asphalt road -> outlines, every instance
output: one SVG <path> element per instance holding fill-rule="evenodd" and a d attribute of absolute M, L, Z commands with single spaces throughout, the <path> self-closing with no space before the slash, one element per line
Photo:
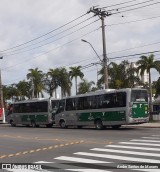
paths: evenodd
<path fill-rule="evenodd" d="M 116 130 L 110 129 L 100 130 L 100 131 L 93 128 L 84 128 L 80 129 L 72 128 L 67 129 L 53 128 L 48 128 L 42 127 L 38 128 L 24 127 L 21 126 L 17 127 L 12 127 L 6 124 L 0 124 L 0 160 L 3 164 L 3 168 L 5 168 L 4 164 L 11 163 L 22 166 L 14 166 L 14 168 L 27 168 L 21 164 L 27 165 L 31 168 L 43 168 L 37 171 L 91 171 L 99 172 L 110 171 L 130 171 L 134 170 L 151 172 L 153 169 L 148 168 L 160 168 L 160 132 L 160 128 L 150 128 L 130 127 L 126 127 L 126 126 Z M 16 170 L 12 169 L 4 170 L 1 169 L 0 171 L 25 171 L 24 169 Z M 39 166 L 29 166 L 34 164 L 38 164 Z M 153 170 L 158 172 L 160 169 Z M 137 169 L 141 167 L 146 169 Z M 30 170 L 30 172 L 34 171 L 38 170 Z"/>

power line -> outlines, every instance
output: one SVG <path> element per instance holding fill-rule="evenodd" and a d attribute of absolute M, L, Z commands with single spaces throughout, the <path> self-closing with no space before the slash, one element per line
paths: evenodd
<path fill-rule="evenodd" d="M 115 9 L 107 10 L 108 11 L 114 11 L 114 10 L 118 11 L 118 10 L 130 7 L 135 6 L 142 4 L 144 4 L 155 0 L 149 0 L 144 2 L 143 2 L 130 5 L 121 7 Z"/>
<path fill-rule="evenodd" d="M 115 6 L 124 4 L 129 3 L 134 1 L 138 1 L 136 0 L 132 0 L 128 1 L 121 3 L 111 5 L 104 7 L 101 8 L 106 8 Z"/>
<path fill-rule="evenodd" d="M 87 13 L 84 14 L 76 18 L 61 26 L 55 29 L 50 31 L 51 32 L 47 32 L 47 33 L 42 35 L 38 37 L 23 43 L 12 47 L 1 51 L 0 52 L 2 52 L 10 50 L 24 45 L 39 39 L 40 38 L 44 37 L 44 36 L 48 35 L 53 32 L 64 27 L 73 22 L 85 16 Z"/>
<path fill-rule="evenodd" d="M 65 37 L 66 37 L 86 27 L 94 23 L 95 21 L 96 23 L 99 19 L 97 20 L 92 22 L 72 32 L 57 39 L 53 41 L 39 46 L 32 48 L 31 49 L 16 53 L 10 54 L 2 54 L 5 56 L 10 56 L 23 53 L 29 51 L 42 47 L 57 41 L 64 38 Z M 108 25 L 105 26 L 113 26 L 125 24 L 136 22 L 138 22 L 148 20 L 159 18 L 160 16 L 154 16 L 152 17 L 143 19 L 130 21 L 121 23 L 117 23 Z M 39 42 L 38 43 L 27 46 L 17 50 L 11 51 L 13 52 L 18 51 L 22 49 L 24 49 L 33 45 L 35 45 L 39 43 L 44 41 L 44 40 Z M 63 31 L 59 33 L 58 34 L 46 39 L 45 40 L 49 39 L 60 34 L 61 33 L 66 31 L 67 30 Z M 72 29 L 70 28 L 66 30 Z M 80 24 L 79 22 L 78 26 Z M 75 26 L 77 26 L 76 24 Z"/>
<path fill-rule="evenodd" d="M 155 42 L 153 43 L 147 44 L 140 46 L 135 47 L 122 50 L 111 52 L 107 54 L 111 54 L 121 52 L 130 50 L 138 48 L 140 48 L 151 45 L 159 44 L 160 42 L 159 40 L 159 42 Z"/>
<path fill-rule="evenodd" d="M 124 56 L 114 57 L 109 59 L 116 59 L 125 57 L 129 57 L 133 56 L 131 57 L 139 55 L 152 54 L 158 52 L 160 52 L 160 50 L 155 50 L 157 51 L 153 51 L 141 53 L 133 54 Z"/>
<path fill-rule="evenodd" d="M 3 68 L 1 69 L 4 70 L 10 68 L 12 68 L 16 66 L 27 62 L 35 59 L 36 58 L 49 53 L 52 51 L 60 48 L 73 42 L 77 40 L 79 40 L 83 37 L 92 33 L 98 30 L 100 28 L 96 28 L 98 29 L 95 29 L 85 34 L 81 35 L 81 36 L 74 39 L 68 42 L 54 48 L 41 54 L 41 55 L 36 56 L 31 59 L 28 59 L 21 63 L 18 63 L 18 64 Z"/>
<path fill-rule="evenodd" d="M 47 33 L 35 38 L 23 43 L 12 47 L 4 50 L 1 50 L 0 52 L 4 52 L 9 50 L 14 49 L 18 47 L 22 46 L 29 43 L 39 39 L 45 36 L 50 34 L 55 31 L 62 28 L 75 21 L 85 16 L 87 13 L 84 14 L 76 18 L 61 26 L 57 28 L 52 30 L 49 32 L 47 32 Z M 109 7 L 118 5 L 128 3 L 133 1 L 137 1 L 136 0 L 132 0 L 127 2 L 116 4 L 114 4 L 107 7 Z"/>
<path fill-rule="evenodd" d="M 155 2 L 157 3 L 154 3 L 142 6 L 130 9 L 118 12 L 112 13 L 112 15 L 121 13 L 134 10 L 139 9 L 153 5 L 160 3 L 160 2 Z"/>
<path fill-rule="evenodd" d="M 112 26 L 125 24 L 137 22 L 148 20 L 159 18 L 160 16 L 155 16 L 153 17 L 142 19 L 130 21 L 120 23 L 116 23 L 107 25 L 105 26 Z"/>
<path fill-rule="evenodd" d="M 12 51 L 7 53 L 10 53 L 15 52 L 21 50 L 32 46 L 40 43 L 50 39 L 59 35 L 72 29 L 73 28 L 74 28 L 79 25 L 91 19 L 92 17 L 93 19 L 93 16 L 89 18 L 71 27 L 56 34 L 52 36 L 38 42 L 27 46 L 23 47 L 19 49 L 14 50 L 10 50 Z M 43 44 L 46 45 L 50 43 L 45 43 L 47 44 Z M 91 22 L 90 24 L 92 24 Z"/>
<path fill-rule="evenodd" d="M 2 54 L 5 56 L 10 56 L 23 53 L 29 51 L 39 48 L 52 43 L 57 41 L 74 33 L 94 23 L 95 21 L 96 23 L 99 19 L 97 20 L 92 22 L 72 32 L 57 39 L 51 42 L 35 47 L 28 50 L 23 51 L 21 52 L 10 54 Z M 126 24 L 130 23 L 143 21 L 148 20 L 159 18 L 160 16 L 154 16 L 152 17 L 143 19 L 130 21 L 121 23 L 117 23 L 108 25 L 105 26 L 110 26 L 108 27 L 112 26 L 124 24 Z M 35 45 L 39 43 L 44 41 L 44 40 L 39 42 L 38 43 L 27 46 L 17 50 L 11 51 L 13 52 L 18 51 L 22 49 L 24 49 L 33 45 Z M 46 39 L 45 40 L 49 39 L 60 34 L 61 33 L 71 29 L 71 28 L 68 29 L 59 33 L 58 34 Z M 82 23 L 83 22 L 79 23 L 76 25 L 74 27 Z"/>
<path fill-rule="evenodd" d="M 36 47 L 34 47 L 30 49 L 26 50 L 11 54 L 2 54 L 5 56 L 11 56 L 23 53 L 34 50 L 35 49 L 42 47 L 57 41 L 64 38 L 77 32 L 93 24 L 99 20 L 101 19 L 98 19 L 94 21 L 76 30 L 70 33 L 55 40 L 51 42 L 47 43 L 44 44 Z M 17 51 L 19 50 L 14 50 Z M 22 49 L 24 49 L 23 47 Z"/>

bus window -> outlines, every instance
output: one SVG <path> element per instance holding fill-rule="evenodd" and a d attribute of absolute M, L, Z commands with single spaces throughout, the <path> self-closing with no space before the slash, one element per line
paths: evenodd
<path fill-rule="evenodd" d="M 59 100 L 51 100 L 52 109 L 57 109 L 59 104 Z"/>
<path fill-rule="evenodd" d="M 96 109 L 97 104 L 96 97 L 97 96 L 90 96 L 87 98 L 88 104 L 88 108 L 91 109 Z"/>
<path fill-rule="evenodd" d="M 66 111 L 76 110 L 76 99 L 72 98 L 70 99 L 66 99 Z"/>
<path fill-rule="evenodd" d="M 59 106 L 57 112 L 56 111 L 57 114 L 63 112 L 65 108 L 65 100 L 61 100 L 59 103 Z"/>
<path fill-rule="evenodd" d="M 115 106 L 115 94 L 113 93 L 109 94 L 106 94 L 102 96 L 101 97 L 101 104 L 102 102 L 101 108 L 111 108 Z"/>
<path fill-rule="evenodd" d="M 116 98 L 117 96 L 116 100 L 115 107 L 126 107 L 126 93 L 124 92 L 120 92 L 116 94 Z"/>
<path fill-rule="evenodd" d="M 148 102 L 148 95 L 146 90 L 132 90 L 131 95 L 131 102 L 141 101 L 145 102 L 143 101 Z"/>

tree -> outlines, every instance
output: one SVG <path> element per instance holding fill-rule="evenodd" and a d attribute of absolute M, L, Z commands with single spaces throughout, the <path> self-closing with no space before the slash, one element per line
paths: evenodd
<path fill-rule="evenodd" d="M 68 96 L 72 95 L 71 94 L 71 88 L 72 84 L 70 79 L 70 75 L 69 74 L 65 68 L 61 67 L 62 68 L 58 68 L 59 72 L 59 76 L 58 79 L 59 85 L 61 88 L 61 97 Z"/>
<path fill-rule="evenodd" d="M 78 67 L 70 67 L 69 76 L 70 74 L 71 80 L 74 78 L 75 78 L 75 82 L 76 92 L 76 96 L 77 94 L 77 77 L 80 77 L 81 80 L 84 76 L 83 72 L 82 74 L 80 67 L 81 69 L 81 66 L 76 66 Z"/>
<path fill-rule="evenodd" d="M 29 69 L 30 74 L 29 72 L 27 75 L 27 79 L 31 79 L 30 80 L 33 84 L 34 90 L 33 88 L 34 92 L 34 97 L 36 97 L 36 98 L 40 96 L 39 94 L 41 93 L 42 96 L 42 90 L 44 89 L 43 80 L 44 75 L 42 71 L 37 68 L 33 69 Z"/>
<path fill-rule="evenodd" d="M 82 82 L 79 83 L 78 95 L 79 94 L 83 94 L 87 92 L 89 92 L 93 90 L 92 85 L 95 85 L 95 82 L 93 81 L 88 82 L 86 79 L 83 79 Z"/>
<path fill-rule="evenodd" d="M 160 96 L 160 76 L 157 81 L 155 83 L 155 97 L 156 97 Z"/>
<path fill-rule="evenodd" d="M 149 91 L 150 89 L 149 94 L 150 105 L 150 109 L 151 113 L 153 111 L 152 104 L 152 92 L 151 77 L 151 70 L 152 68 L 157 70 L 160 74 L 160 61 L 154 61 L 154 55 L 152 54 L 147 57 L 148 56 L 142 56 L 141 55 L 140 60 L 137 61 L 138 68 L 137 69 L 139 72 L 140 70 L 140 75 L 143 75 L 146 70 L 149 75 Z"/>
<path fill-rule="evenodd" d="M 19 81 L 18 85 L 17 83 L 16 85 L 17 91 L 19 94 L 20 100 L 25 100 L 25 97 L 30 98 L 31 98 L 31 90 L 32 92 L 31 87 L 31 83 L 28 82 L 24 80 L 23 81 Z"/>
<path fill-rule="evenodd" d="M 18 96 L 19 98 L 19 93 L 16 87 L 16 84 L 12 84 L 11 86 L 3 86 L 3 91 L 4 101 L 8 100 L 6 99 L 11 99 L 12 101 L 19 100 Z"/>
<path fill-rule="evenodd" d="M 112 88 L 118 89 L 121 88 L 134 87 L 135 85 L 136 84 L 140 82 L 140 80 L 138 76 L 136 74 L 136 69 L 132 67 L 130 63 L 129 62 L 125 60 L 126 61 L 123 61 L 119 64 L 112 62 L 108 65 L 108 72 L 110 80 L 109 83 L 109 87 Z M 102 76 L 98 82 L 98 86 L 99 85 L 103 82 L 104 79 L 103 70 L 104 72 L 103 67 L 99 72 Z"/>
<path fill-rule="evenodd" d="M 59 77 L 60 79 L 59 74 L 60 76 L 59 69 L 57 68 L 55 69 L 49 69 L 49 70 L 46 75 L 45 81 L 46 91 L 50 94 L 51 98 L 53 95 L 54 90 L 55 92 L 55 98 L 57 98 L 57 89 L 60 84 L 60 80 Z"/>

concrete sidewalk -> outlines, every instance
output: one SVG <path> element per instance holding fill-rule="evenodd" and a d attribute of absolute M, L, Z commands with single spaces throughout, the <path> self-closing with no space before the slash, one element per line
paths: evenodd
<path fill-rule="evenodd" d="M 129 128 L 129 126 L 133 127 L 137 127 L 150 128 L 160 128 L 160 121 L 156 121 L 158 122 L 152 122 L 140 124 L 131 125 L 127 125 Z"/>

